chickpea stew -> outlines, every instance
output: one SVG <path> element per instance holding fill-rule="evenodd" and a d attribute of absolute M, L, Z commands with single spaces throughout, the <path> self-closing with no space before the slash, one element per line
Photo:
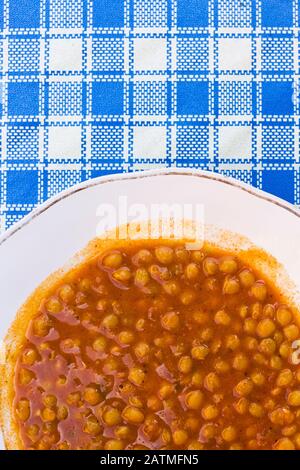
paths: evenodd
<path fill-rule="evenodd" d="M 83 265 L 77 275 L 63 278 L 59 286 L 45 297 L 38 311 L 34 312 L 28 326 L 24 344 L 17 357 L 14 387 L 14 417 L 24 449 L 188 449 L 192 450 L 213 449 L 300 449 L 300 370 L 291 359 L 293 341 L 300 337 L 300 331 L 291 309 L 281 301 L 281 296 L 269 282 L 236 257 L 213 248 L 189 252 L 181 242 L 139 241 L 105 252 Z"/>

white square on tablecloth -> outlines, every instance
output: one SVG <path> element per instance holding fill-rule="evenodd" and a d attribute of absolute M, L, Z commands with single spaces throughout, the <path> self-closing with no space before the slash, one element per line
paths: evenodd
<path fill-rule="evenodd" d="M 68 38 L 66 39 L 50 39 L 49 44 L 49 71 L 80 71 L 82 68 L 82 38 Z"/>
<path fill-rule="evenodd" d="M 48 152 L 49 159 L 57 159 L 61 158 L 70 159 L 76 159 L 81 158 L 81 127 L 77 126 L 52 126 L 54 127 L 49 127 Z"/>
<path fill-rule="evenodd" d="M 225 159 L 247 159 L 251 158 L 251 126 L 225 126 L 219 128 L 219 157 Z"/>
<path fill-rule="evenodd" d="M 134 67 L 135 71 L 162 71 L 166 70 L 167 64 L 167 42 L 165 38 L 135 38 L 134 41 Z"/>
<path fill-rule="evenodd" d="M 219 38 L 219 70 L 229 71 L 232 70 L 251 70 L 251 38 Z"/>
<path fill-rule="evenodd" d="M 166 128 L 162 126 L 135 126 L 134 131 L 133 154 L 134 158 L 166 158 Z"/>

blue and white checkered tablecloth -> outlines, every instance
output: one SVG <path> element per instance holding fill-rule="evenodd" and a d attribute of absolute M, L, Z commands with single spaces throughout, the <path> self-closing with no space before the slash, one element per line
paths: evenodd
<path fill-rule="evenodd" d="M 299 0 L 0 0 L 1 146 L 0 175 L 0 231 L 5 229 L 55 193 L 83 180 L 105 174 L 171 166 L 197 168 L 216 171 L 232 176 L 277 195 L 300 206 L 299 147 Z"/>

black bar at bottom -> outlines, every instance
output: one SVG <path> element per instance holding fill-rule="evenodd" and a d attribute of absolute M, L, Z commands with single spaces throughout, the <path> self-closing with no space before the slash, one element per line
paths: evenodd
<path fill-rule="evenodd" d="M 271 463 L 281 461 L 288 465 L 288 461 L 294 461 L 298 463 L 298 452 L 288 451 L 263 451 L 259 452 L 253 451 L 114 451 L 100 451 L 2 451 L 0 454 L 0 464 L 6 464 L 15 463 L 30 464 L 33 469 L 35 461 L 40 464 L 47 463 L 73 463 L 77 465 L 81 463 L 85 466 L 92 464 L 94 469 L 103 465 L 133 469 L 150 466 L 201 466 L 207 463 L 215 463 L 220 465 L 244 462 L 248 464 L 258 462 Z"/>

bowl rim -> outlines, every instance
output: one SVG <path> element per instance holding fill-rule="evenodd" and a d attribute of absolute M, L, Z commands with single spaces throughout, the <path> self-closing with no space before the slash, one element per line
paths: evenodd
<path fill-rule="evenodd" d="M 81 182 L 66 189 L 53 196 L 40 204 L 20 220 L 4 231 L 0 238 L 0 246 L 10 239 L 16 233 L 54 205 L 71 196 L 86 189 L 100 185 L 117 181 L 126 181 L 158 176 L 190 176 L 219 182 L 233 187 L 265 201 L 275 205 L 291 213 L 300 219 L 300 209 L 287 201 L 280 198 L 272 194 L 266 192 L 240 180 L 211 171 L 207 171 L 198 169 L 169 167 L 171 168 L 165 168 L 137 171 L 129 173 L 119 173 L 101 176 Z"/>

